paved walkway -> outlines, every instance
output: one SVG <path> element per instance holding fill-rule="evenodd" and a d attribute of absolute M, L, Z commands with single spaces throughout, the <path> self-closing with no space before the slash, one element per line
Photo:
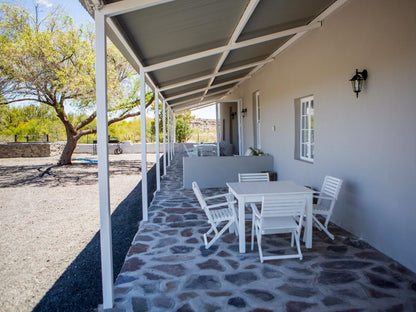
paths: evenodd
<path fill-rule="evenodd" d="M 142 223 L 129 251 L 124 264 L 115 284 L 116 308 L 128 311 L 176 311 L 180 312 L 219 311 L 290 311 L 416 311 L 416 276 L 394 261 L 336 226 L 332 225 L 332 231 L 336 237 L 333 242 L 314 228 L 313 249 L 302 248 L 304 260 L 292 259 L 260 263 L 257 249 L 242 255 L 238 251 L 238 239 L 232 234 L 227 234 L 207 251 L 203 244 L 202 235 L 209 227 L 192 191 L 182 189 L 182 158 L 178 153 L 149 209 L 149 222 Z M 290 236 L 280 238 L 276 236 L 264 241 L 272 252 L 279 253 L 281 247 L 290 243 Z M 227 190 L 211 189 L 204 192 L 208 195 Z"/>

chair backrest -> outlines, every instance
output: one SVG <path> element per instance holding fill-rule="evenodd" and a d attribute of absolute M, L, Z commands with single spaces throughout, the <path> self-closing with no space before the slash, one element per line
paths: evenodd
<path fill-rule="evenodd" d="M 342 184 L 343 180 L 330 176 L 326 176 L 323 183 L 321 190 L 321 195 L 325 195 L 333 198 L 336 200 L 338 197 Z"/>
<path fill-rule="evenodd" d="M 305 213 L 306 201 L 306 196 L 303 194 L 289 194 L 275 196 L 277 195 L 264 196 L 262 202 L 262 206 L 261 215 L 262 219 L 267 218 L 281 217 L 294 216 L 298 216 L 303 217 Z"/>
<path fill-rule="evenodd" d="M 269 179 L 269 174 L 267 173 L 240 173 L 238 174 L 239 182 L 267 182 L 271 179 Z"/>
<path fill-rule="evenodd" d="M 198 182 L 194 182 L 196 181 L 192 182 L 192 188 L 196 197 L 197 197 L 198 201 L 201 206 L 201 208 L 205 210 L 205 209 L 207 206 L 207 204 L 203 196 L 197 183 Z"/>

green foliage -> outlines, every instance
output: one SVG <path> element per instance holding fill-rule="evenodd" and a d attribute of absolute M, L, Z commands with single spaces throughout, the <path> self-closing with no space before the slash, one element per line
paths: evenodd
<path fill-rule="evenodd" d="M 186 113 L 176 115 L 176 142 L 187 142 L 191 138 L 192 134 L 192 130 L 190 126 L 190 122 L 194 119 L 190 112 L 184 112 Z M 159 142 L 163 142 L 163 108 L 161 103 L 159 106 Z M 153 143 L 156 139 L 155 121 L 153 119 L 150 124 L 150 130 L 149 132 L 150 136 L 149 138 Z M 166 126 L 167 124 L 167 116 L 166 118 Z"/>
<path fill-rule="evenodd" d="M 72 20 L 57 10 L 43 18 L 41 24 L 37 24 L 32 14 L 22 8 L 2 3 L 0 9 L 0 105 L 6 105 L 19 102 L 29 104 L 37 103 L 52 107 L 56 115 L 64 126 L 66 133 L 67 144 L 61 157 L 60 164 L 70 163 L 71 156 L 77 142 L 82 136 L 96 133 L 95 122 L 95 72 L 94 33 L 87 28 L 78 29 L 74 27 Z M 138 76 L 112 44 L 108 44 L 107 53 L 107 73 L 109 120 L 109 125 L 115 129 L 114 123 L 123 121 L 128 118 L 138 116 L 140 104 L 138 88 L 139 82 Z M 46 131 L 38 125 L 28 123 L 26 131 L 38 130 Z M 146 95 L 146 103 L 141 103 L 146 106 L 153 102 L 153 93 L 149 91 Z M 67 113 L 68 106 L 78 113 L 73 115 Z"/>
<path fill-rule="evenodd" d="M 41 136 L 49 135 L 50 141 L 65 140 L 65 130 L 62 124 L 56 116 L 54 111 L 50 107 L 39 105 L 29 105 L 31 106 L 17 107 L 0 107 L 0 138 L 5 141 L 13 141 L 15 135 L 20 135 L 24 136 L 28 135 Z"/>
<path fill-rule="evenodd" d="M 193 116 L 192 117 L 190 112 L 187 112 L 182 114 L 176 115 L 176 142 L 186 142 L 190 139 L 192 135 L 192 131 L 190 127 L 190 121 L 195 118 Z"/>

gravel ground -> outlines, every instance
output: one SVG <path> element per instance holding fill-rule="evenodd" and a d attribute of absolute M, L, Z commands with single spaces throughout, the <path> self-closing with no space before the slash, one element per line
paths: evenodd
<path fill-rule="evenodd" d="M 52 168 L 41 177 L 40 173 L 57 162 L 55 158 L 14 158 L 0 160 L 0 311 L 92 311 L 102 302 L 99 249 L 99 224 L 97 164 L 82 161 L 76 162 L 71 166 Z M 114 274 L 117 276 L 141 216 L 140 154 L 123 154 L 110 156 L 110 193 L 113 229 Z M 77 155 L 74 157 L 93 159 L 92 155 Z"/>

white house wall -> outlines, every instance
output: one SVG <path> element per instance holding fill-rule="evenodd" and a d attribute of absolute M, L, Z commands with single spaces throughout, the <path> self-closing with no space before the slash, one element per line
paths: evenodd
<path fill-rule="evenodd" d="M 416 272 L 416 200 L 415 196 L 416 176 L 416 0 L 351 0 L 323 22 L 323 27 L 308 33 L 238 88 L 228 99 L 243 99 L 243 106 L 248 108 L 244 123 L 244 149 L 253 145 L 253 92 L 260 89 L 262 150 L 274 156 L 274 166 L 281 180 L 293 180 L 299 183 L 319 188 L 326 174 L 344 179 L 344 185 L 332 220 Z M 315 163 L 311 164 L 294 159 L 295 130 L 294 125 L 294 99 L 313 94 L 315 103 Z M 367 69 L 369 77 L 357 100 L 348 80 L 354 75 L 356 67 L 360 70 Z"/>

